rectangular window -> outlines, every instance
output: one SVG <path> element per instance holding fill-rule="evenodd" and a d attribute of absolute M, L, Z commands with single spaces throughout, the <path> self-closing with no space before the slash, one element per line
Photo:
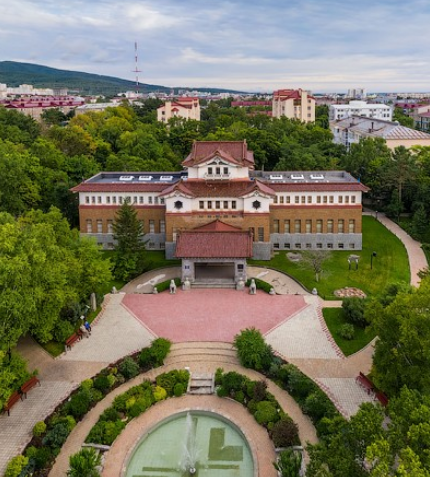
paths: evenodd
<path fill-rule="evenodd" d="M 338 201 L 341 205 L 343 202 L 343 196 L 340 195 L 338 198 Z"/>
<path fill-rule="evenodd" d="M 323 203 L 326 204 L 327 202 L 328 197 L 327 196 L 323 196 Z"/>
<path fill-rule="evenodd" d="M 221 208 L 220 203 L 220 201 L 216 201 L 215 203 L 215 207 L 216 209 L 220 209 Z"/>
<path fill-rule="evenodd" d="M 291 245 L 290 243 L 284 243 L 284 248 L 286 249 L 290 249 Z"/>
<path fill-rule="evenodd" d="M 94 204 L 95 204 L 96 200 L 95 196 L 91 196 L 91 203 Z"/>
<path fill-rule="evenodd" d="M 98 219 L 97 222 L 97 233 L 103 233 L 103 223 L 101 219 Z"/>
<path fill-rule="evenodd" d="M 150 196 L 148 198 L 148 203 L 151 204 L 153 203 L 153 198 L 154 197 Z"/>
<path fill-rule="evenodd" d="M 155 233 L 155 221 L 153 220 L 149 220 L 149 233 Z"/>
<path fill-rule="evenodd" d="M 109 204 L 111 203 L 111 197 L 110 196 L 106 196 L 106 203 Z"/>
<path fill-rule="evenodd" d="M 307 201 L 307 203 L 312 203 L 312 196 L 308 196 Z"/>
<path fill-rule="evenodd" d="M 86 229 L 87 233 L 92 233 L 92 221 L 91 219 L 87 219 L 86 222 Z"/>
<path fill-rule="evenodd" d="M 327 222 L 327 233 L 333 233 L 333 219 L 328 219 Z"/>
<path fill-rule="evenodd" d="M 264 242 L 264 227 L 258 227 L 258 241 L 260 242 Z"/>
<path fill-rule="evenodd" d="M 228 209 L 228 201 L 224 201 L 223 203 L 223 207 L 224 209 Z"/>
<path fill-rule="evenodd" d="M 301 244 L 300 243 L 296 243 L 294 247 L 296 248 L 294 249 L 301 249 Z"/>
<path fill-rule="evenodd" d="M 338 243 L 338 248 L 340 249 L 344 249 L 344 244 L 342 243 Z"/>
<path fill-rule="evenodd" d="M 274 220 L 273 223 L 273 233 L 279 233 L 279 220 Z"/>
<path fill-rule="evenodd" d="M 121 196 L 119 196 L 119 204 L 123 204 L 123 197 Z"/>
<path fill-rule="evenodd" d="M 280 204 L 284 204 L 284 196 L 280 196 Z"/>
<path fill-rule="evenodd" d="M 137 204 L 138 200 L 137 196 L 133 196 L 133 203 L 136 204 Z"/>
<path fill-rule="evenodd" d="M 159 200 L 158 196 L 155 196 L 154 198 L 154 202 L 157 206 L 158 204 L 158 198 Z"/>
<path fill-rule="evenodd" d="M 290 233 L 290 220 L 288 219 L 286 220 L 284 220 L 284 233 Z"/>
<path fill-rule="evenodd" d="M 350 243 L 349 246 L 350 249 L 355 249 L 355 244 L 354 243 Z"/>
<path fill-rule="evenodd" d="M 295 204 L 298 204 L 299 202 L 299 196 L 295 196 Z"/>
<path fill-rule="evenodd" d="M 354 219 L 350 219 L 349 222 L 349 233 L 355 233 L 355 221 Z"/>
<path fill-rule="evenodd" d="M 351 196 L 351 203 L 355 203 L 356 201 L 356 197 L 355 196 Z"/>
<path fill-rule="evenodd" d="M 306 233 L 312 233 L 312 221 L 311 219 L 307 219 L 305 224 L 306 228 Z"/>
<path fill-rule="evenodd" d="M 213 170 L 212 167 L 208 167 L 208 174 L 211 175 L 213 174 Z"/>
<path fill-rule="evenodd" d="M 338 222 L 338 233 L 344 233 L 344 221 L 343 219 L 339 219 Z"/>
<path fill-rule="evenodd" d="M 349 196 L 345 196 L 345 203 L 348 204 L 349 202 Z"/>
<path fill-rule="evenodd" d="M 275 194 L 274 199 L 274 204 L 277 204 L 278 202 L 278 198 Z"/>
<path fill-rule="evenodd" d="M 220 167 L 216 167 L 216 175 L 221 175 L 221 168 Z"/>
<path fill-rule="evenodd" d="M 207 203 L 207 207 L 208 209 L 212 209 L 212 201 L 208 201 Z"/>
<path fill-rule="evenodd" d="M 131 204 L 131 197 L 130 196 L 126 196 L 125 198 L 125 202 L 126 200 L 128 204 Z"/>
<path fill-rule="evenodd" d="M 322 243 L 317 243 L 316 245 L 317 249 L 322 249 Z"/>
<path fill-rule="evenodd" d="M 236 201 L 232 201 L 232 207 L 230 208 L 235 209 L 236 209 Z"/>
<path fill-rule="evenodd" d="M 286 203 L 289 204 L 291 200 L 290 196 L 286 196 L 285 199 L 286 199 Z"/>
<path fill-rule="evenodd" d="M 90 199 L 89 196 L 85 196 L 85 203 L 88 204 L 90 203 Z"/>
<path fill-rule="evenodd" d="M 301 196 L 301 203 L 304 204 L 306 203 L 306 196 Z"/>
<path fill-rule="evenodd" d="M 333 244 L 332 243 L 328 243 L 327 246 L 328 249 L 333 249 Z"/>
<path fill-rule="evenodd" d="M 329 196 L 329 203 L 333 204 L 334 202 L 334 196 Z"/>
<path fill-rule="evenodd" d="M 301 221 L 300 219 L 296 219 L 294 223 L 294 232 L 297 233 L 301 233 Z"/>
<path fill-rule="evenodd" d="M 160 198 L 160 204 L 164 205 L 165 201 L 165 199 L 164 198 Z"/>
<path fill-rule="evenodd" d="M 199 201 L 199 209 L 204 209 L 204 201 Z"/>
<path fill-rule="evenodd" d="M 253 241 L 256 241 L 255 229 L 254 227 L 250 227 L 249 230 L 252 235 Z"/>
<path fill-rule="evenodd" d="M 111 220 L 107 220 L 107 233 L 112 234 L 113 232 L 113 221 Z"/>
<path fill-rule="evenodd" d="M 320 204 L 321 202 L 321 196 L 317 196 L 317 203 Z"/>
<path fill-rule="evenodd" d="M 306 243 L 306 247 L 307 249 L 311 249 L 312 247 L 311 243 Z"/>
<path fill-rule="evenodd" d="M 165 233 L 165 222 L 164 220 L 160 220 L 159 225 L 160 229 L 160 233 Z"/>
<path fill-rule="evenodd" d="M 316 222 L 316 233 L 322 233 L 322 227 L 323 223 L 322 219 L 317 219 Z"/>
<path fill-rule="evenodd" d="M 228 167 L 224 167 L 223 170 L 223 172 L 226 176 L 228 173 Z"/>
<path fill-rule="evenodd" d="M 173 242 L 176 242 L 177 236 L 177 229 L 178 228 L 174 227 L 173 226 L 172 235 Z"/>
<path fill-rule="evenodd" d="M 144 197 L 143 196 L 139 196 L 139 204 L 144 204 Z"/>
<path fill-rule="evenodd" d="M 113 196 L 112 199 L 113 204 L 116 204 L 117 202 L 117 197 L 115 196 Z"/>
<path fill-rule="evenodd" d="M 274 245 L 274 249 L 279 249 L 280 248 L 279 243 L 274 243 L 273 247 Z"/>

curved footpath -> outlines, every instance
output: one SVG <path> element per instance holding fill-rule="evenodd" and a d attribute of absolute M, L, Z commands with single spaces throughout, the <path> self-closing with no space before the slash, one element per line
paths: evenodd
<path fill-rule="evenodd" d="M 154 380 L 159 374 L 182 367 L 183 363 L 189 363 L 192 372 L 200 373 L 215 372 L 218 367 L 222 366 L 225 372 L 236 371 L 254 380 L 265 379 L 263 375 L 240 366 L 230 344 L 225 344 L 218 350 L 218 344 L 210 343 L 195 344 L 203 349 L 211 348 L 214 353 L 213 358 L 203 362 L 196 361 L 198 355 L 187 353 L 180 344 L 177 350 L 174 344 L 172 348 L 172 357 L 168 358 L 168 364 L 152 370 L 133 379 L 114 390 L 93 408 L 75 428 L 70 435 L 62 449 L 51 472 L 49 477 L 64 477 L 67 471 L 70 455 L 79 451 L 83 442 L 103 411 L 111 405 L 116 396 L 147 379 Z M 194 407 L 217 411 L 226 416 L 235 415 L 242 406 L 231 400 L 218 398 L 214 396 L 185 396 L 181 398 L 172 398 L 153 407 L 147 412 L 155 413 L 157 417 L 151 416 L 153 422 L 161 420 L 171 413 Z M 240 425 L 241 429 L 250 441 L 251 447 L 257 450 L 260 476 L 277 476 L 273 471 L 274 452 L 271 442 L 267 437 L 267 433 L 261 433 L 261 428 L 250 414 L 246 411 L 240 415 Z M 300 438 L 303 444 L 307 442 L 316 443 L 317 439 L 315 428 L 308 417 L 304 416 L 296 402 L 284 391 L 268 380 L 268 389 L 276 398 L 282 407 L 298 425 Z M 138 441 L 142 434 L 142 430 L 136 419 L 136 424 L 130 423 L 131 428 L 131 435 L 127 436 L 127 427 L 123 434 L 122 441 L 127 443 L 127 450 Z M 120 469 L 125 455 L 116 445 L 114 454 L 107 458 L 107 463 L 115 463 L 115 470 Z M 116 477 L 120 474 L 110 470 L 103 472 L 103 477 Z M 220 361 L 219 356 L 223 357 Z"/>

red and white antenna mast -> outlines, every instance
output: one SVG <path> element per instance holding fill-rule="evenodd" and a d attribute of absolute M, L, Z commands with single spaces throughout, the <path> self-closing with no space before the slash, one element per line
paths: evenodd
<path fill-rule="evenodd" d="M 136 83 L 136 96 L 140 95 L 139 94 L 139 73 L 142 71 L 138 69 L 138 47 L 137 40 L 134 45 L 135 45 L 135 69 L 132 71 L 135 73 Z"/>

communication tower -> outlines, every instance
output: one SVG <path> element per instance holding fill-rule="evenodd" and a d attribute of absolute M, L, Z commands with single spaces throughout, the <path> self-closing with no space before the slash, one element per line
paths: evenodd
<path fill-rule="evenodd" d="M 135 69 L 132 71 L 135 73 L 136 85 L 136 97 L 140 96 L 139 95 L 139 73 L 142 71 L 138 69 L 138 45 L 136 40 L 135 42 Z"/>

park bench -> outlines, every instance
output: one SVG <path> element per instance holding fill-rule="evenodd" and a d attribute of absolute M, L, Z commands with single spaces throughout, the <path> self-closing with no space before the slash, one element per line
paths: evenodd
<path fill-rule="evenodd" d="M 361 371 L 357 377 L 356 376 L 356 381 L 369 395 L 374 393 L 375 388 L 373 384 Z"/>
<path fill-rule="evenodd" d="M 21 394 L 17 391 L 15 391 L 9 398 L 7 403 L 6 403 L 4 407 L 4 411 L 6 411 L 8 415 L 9 417 L 10 415 L 10 410 L 13 406 L 15 404 L 21 399 Z"/>
<path fill-rule="evenodd" d="M 386 407 L 388 403 L 388 398 L 383 392 L 379 391 L 375 393 L 375 395 L 374 399 L 380 402 L 383 407 Z"/>
<path fill-rule="evenodd" d="M 40 382 L 40 380 L 35 376 L 33 376 L 21 386 L 20 391 L 22 395 L 24 395 L 25 398 L 27 398 L 27 392 L 31 390 L 37 384 L 41 385 Z"/>
<path fill-rule="evenodd" d="M 70 350 L 72 345 L 77 341 L 79 341 L 82 337 L 82 332 L 79 330 L 74 333 L 66 340 L 65 345 L 65 351 Z"/>

